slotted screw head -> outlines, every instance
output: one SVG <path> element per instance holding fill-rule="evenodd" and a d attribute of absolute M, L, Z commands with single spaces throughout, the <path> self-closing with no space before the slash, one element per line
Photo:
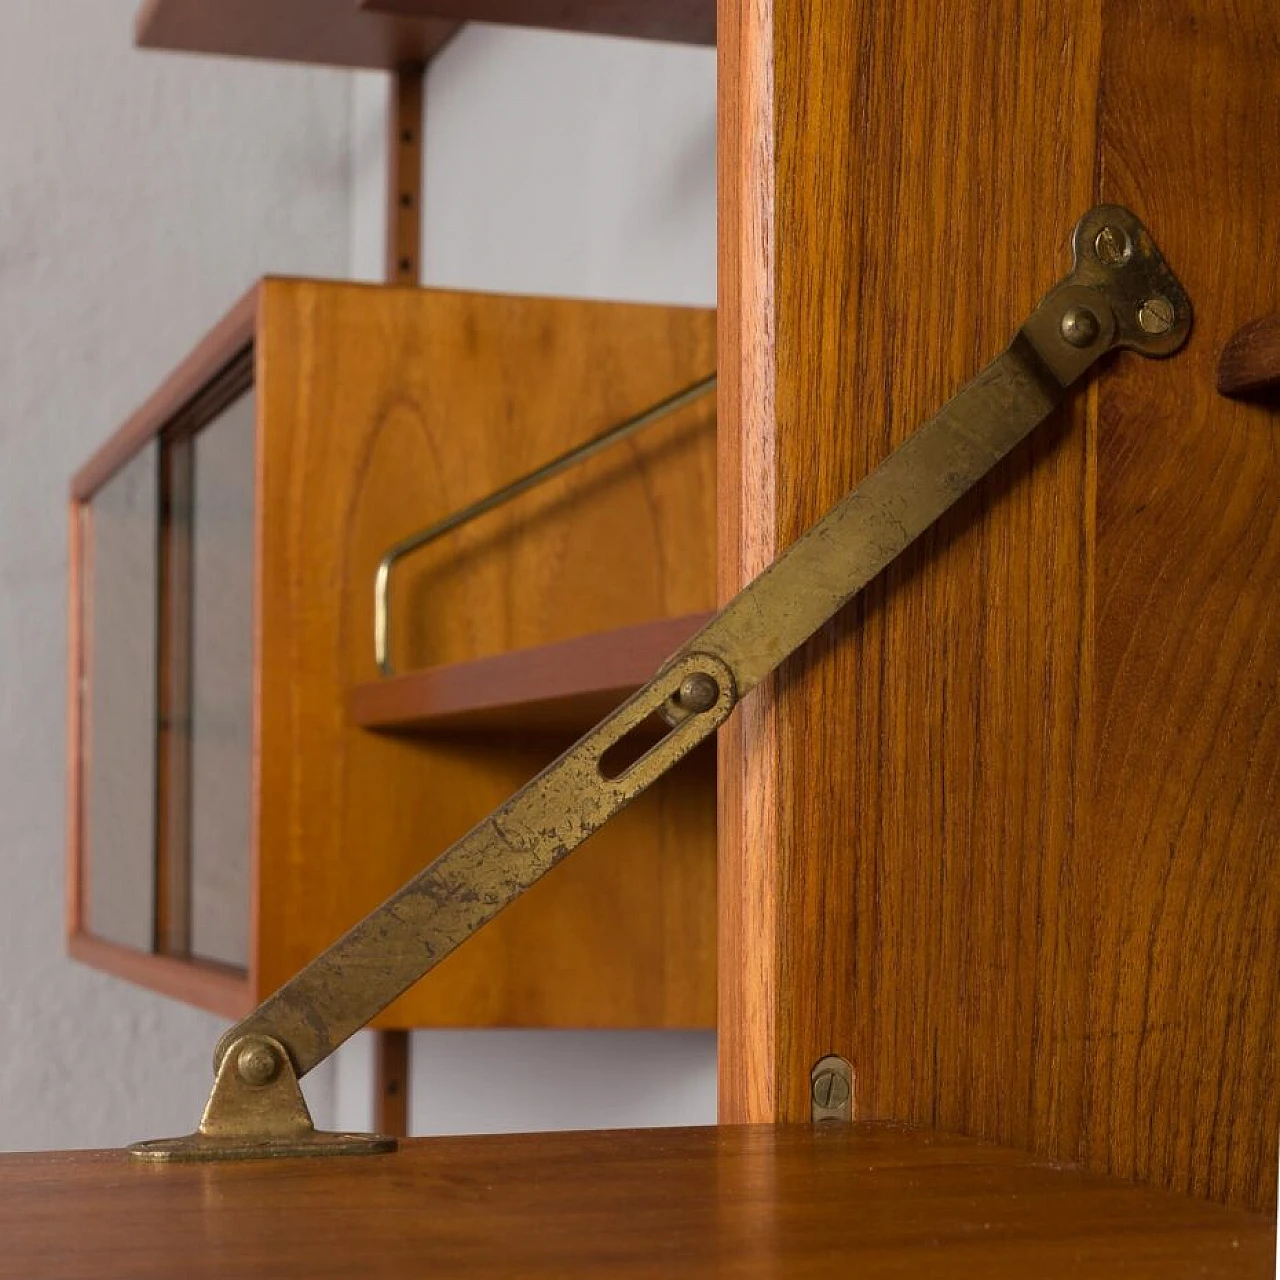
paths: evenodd
<path fill-rule="evenodd" d="M 1132 243 L 1127 233 L 1121 228 L 1108 225 L 1103 227 L 1096 236 L 1094 246 L 1099 260 L 1105 265 L 1112 267 L 1119 267 L 1124 265 L 1132 255 Z"/>
<path fill-rule="evenodd" d="M 1139 307 L 1137 316 L 1140 327 L 1147 333 L 1153 336 L 1158 336 L 1166 333 L 1172 328 L 1175 318 L 1175 310 L 1172 303 L 1164 296 L 1157 296 L 1143 302 Z"/>
<path fill-rule="evenodd" d="M 843 1074 L 832 1069 L 820 1071 L 812 1082 L 812 1102 L 822 1110 L 838 1109 L 848 1101 L 850 1096 L 849 1083 Z"/>

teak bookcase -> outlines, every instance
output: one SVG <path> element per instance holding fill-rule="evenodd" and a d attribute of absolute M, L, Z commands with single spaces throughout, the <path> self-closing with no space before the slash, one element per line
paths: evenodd
<path fill-rule="evenodd" d="M 388 546 L 713 370 L 714 316 L 706 311 L 268 279 L 252 293 L 75 479 L 72 498 L 73 576 L 71 951 L 80 958 L 228 1016 L 241 1016 L 537 771 L 684 640 L 713 601 L 715 404 L 709 397 L 404 562 L 394 578 L 396 679 L 379 679 L 373 654 L 373 571 Z M 380 1026 L 696 1027 L 714 1025 L 714 758 L 707 752 L 392 1007 Z M 133 547 L 162 585 L 109 591 L 123 536 L 114 480 L 142 468 L 130 521 L 151 520 Z M 95 710 L 134 752 L 93 751 Z M 173 477 L 191 440 L 196 450 L 184 503 Z M 118 707 L 131 653 L 139 696 L 131 713 Z M 238 463 L 219 462 L 214 444 L 239 431 Z M 157 714 L 146 715 L 146 679 L 158 672 Z M 155 797 L 154 839 L 144 808 Z"/>
<path fill-rule="evenodd" d="M 1152 230 L 1197 307 L 1191 344 L 1167 367 L 1122 358 L 740 708 L 721 734 L 718 757 L 718 1024 L 723 1128 L 686 1134 L 550 1135 L 412 1143 L 380 1168 L 228 1169 L 216 1205 L 190 1170 L 123 1177 L 110 1154 L 0 1161 L 17 1248 L 42 1261 L 66 1229 L 57 1189 L 74 1194 L 80 1237 L 134 1273 L 183 1249 L 167 1225 L 198 1214 L 213 1275 L 231 1257 L 275 1268 L 284 1239 L 294 1257 L 413 1274 L 427 1248 L 477 1275 L 541 1269 L 572 1275 L 830 1274 L 1269 1277 L 1273 1272 L 1280 1101 L 1280 699 L 1280 464 L 1274 403 L 1229 403 L 1213 386 L 1219 351 L 1243 325 L 1278 308 L 1280 185 L 1280 17 L 1269 0 L 998 0 L 979 6 L 957 0 L 718 0 L 720 257 L 717 563 L 721 599 L 738 589 L 1000 348 L 1062 268 L 1072 222 L 1100 199 L 1129 204 Z M 575 25 L 695 12 L 697 5 L 413 0 L 254 5 L 152 0 L 140 33 L 152 45 L 396 68 L 425 61 L 467 16 Z M 360 720 L 409 730 L 461 695 L 447 672 L 423 672 L 403 696 L 355 665 L 347 685 Z M 834 1052 L 852 1064 L 854 1125 L 810 1129 L 812 1064 Z M 289 746 L 334 726 L 298 698 L 276 740 Z M 679 797 L 664 800 L 682 843 L 710 830 L 710 814 Z M 560 669 L 532 719 L 557 725 L 566 705 Z M 370 750 L 433 753 L 435 739 L 365 736 Z M 120 1226 L 161 1202 L 166 1212 L 144 1242 Z M 359 1203 L 356 1231 L 328 1237 L 333 1206 Z M 708 607 L 693 590 L 644 618 Z M 312 581 L 294 600 L 301 617 L 327 594 Z M 290 471 L 295 499 L 317 454 L 310 451 Z M 471 689 L 501 683 L 488 667 L 470 665 Z M 542 654 L 512 658 L 524 674 L 547 669 Z M 455 635 L 454 664 L 478 657 Z M 625 685 L 616 669 L 585 685 Z M 307 650 L 334 671 L 346 658 Z"/>

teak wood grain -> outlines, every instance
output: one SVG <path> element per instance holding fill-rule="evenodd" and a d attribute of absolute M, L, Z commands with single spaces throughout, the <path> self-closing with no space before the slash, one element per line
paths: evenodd
<path fill-rule="evenodd" d="M 713 1128 L 416 1140 L 384 1157 L 160 1167 L 131 1164 L 119 1151 L 0 1156 L 0 1277 L 70 1280 L 74 1277 L 236 1280 L 365 1276 L 502 1278 L 715 1278 L 980 1277 L 986 1280 L 1104 1276 L 1122 1280 L 1267 1280 L 1273 1275 L 1275 1228 L 1265 1217 L 1084 1174 L 972 1140 L 887 1125 L 817 1128 Z"/>
<path fill-rule="evenodd" d="M 682 309 L 275 281 L 264 284 L 264 337 L 260 340 L 262 581 L 260 585 L 259 990 L 265 996 L 525 782 L 573 740 L 507 734 L 425 739 L 370 733 L 350 723 L 346 704 L 352 688 L 375 679 L 371 628 L 374 570 L 386 547 L 708 372 L 714 365 L 714 313 Z M 463 662 L 708 608 L 714 592 L 714 405 L 707 399 L 402 563 L 393 582 L 393 655 L 399 670 Z M 709 1027 L 714 1021 L 714 790 L 710 760 L 692 760 L 474 938 L 392 1008 L 380 1025 Z"/>
<path fill-rule="evenodd" d="M 1280 193 L 1280 8 L 1258 0 L 1224 8 L 1210 0 L 1105 0 L 1101 108 L 1101 192 L 1144 211 L 1198 307 L 1196 332 L 1184 356 L 1164 367 L 1132 362 L 1119 366 L 1099 396 L 1097 425 L 1091 801 L 1094 863 L 1079 866 L 1094 923 L 1087 1023 L 1084 1149 L 1097 1167 L 1173 1183 L 1199 1194 L 1275 1209 L 1280 1106 L 1280 704 L 1276 696 L 1280 671 L 1280 462 L 1275 409 L 1228 402 L 1215 392 L 1216 356 L 1242 319 L 1274 306 L 1280 270 L 1280 241 L 1274 233 Z"/>
<path fill-rule="evenodd" d="M 812 1062 L 835 1051 L 854 1064 L 856 1114 L 931 1123 L 1240 1205 L 1274 1208 L 1280 1109 L 1276 1031 L 1280 1009 L 1280 705 L 1274 696 L 1280 663 L 1280 464 L 1274 415 L 1216 397 L 1212 359 L 1241 319 L 1265 311 L 1280 263 L 1274 228 L 1280 185 L 1280 15 L 1267 3 L 1000 0 L 993 6 L 904 3 L 886 23 L 882 7 L 857 0 L 722 0 L 721 427 L 721 594 L 744 582 L 999 351 L 1042 294 L 1067 270 L 1073 221 L 1100 198 L 1133 206 L 1187 285 L 1198 315 L 1191 346 L 1167 365 L 1121 357 L 741 709 L 721 748 L 721 1108 L 726 1121 L 805 1118 Z"/>

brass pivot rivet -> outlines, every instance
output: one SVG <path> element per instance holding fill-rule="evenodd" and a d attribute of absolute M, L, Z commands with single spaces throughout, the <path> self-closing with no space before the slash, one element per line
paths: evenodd
<path fill-rule="evenodd" d="M 843 1074 L 833 1069 L 824 1069 L 817 1074 L 812 1082 L 812 1101 L 821 1110 L 833 1110 L 841 1108 L 849 1101 L 850 1093 L 849 1081 Z"/>
<path fill-rule="evenodd" d="M 1094 246 L 1099 260 L 1105 265 L 1111 267 L 1119 267 L 1127 263 L 1132 254 L 1132 243 L 1129 236 L 1123 229 L 1108 225 L 1103 227 L 1096 236 Z"/>
<path fill-rule="evenodd" d="M 681 707 L 692 712 L 703 712 L 712 708 L 717 702 L 720 692 L 719 685 L 715 679 L 706 673 L 696 672 L 686 677 L 681 683 L 678 694 L 678 700 Z"/>
<path fill-rule="evenodd" d="M 1153 336 L 1159 336 L 1166 333 L 1172 328 L 1175 317 L 1175 310 L 1172 303 L 1167 298 L 1158 295 L 1145 301 L 1139 306 L 1137 314 L 1138 323 L 1145 332 Z"/>
<path fill-rule="evenodd" d="M 242 1080 L 249 1085 L 261 1086 L 271 1083 L 279 1072 L 281 1064 L 277 1052 L 271 1045 L 259 1040 L 250 1040 L 239 1049 L 236 1059 L 236 1070 Z"/>
<path fill-rule="evenodd" d="M 1068 344 L 1078 348 L 1088 347 L 1096 341 L 1100 332 L 1100 326 L 1097 316 L 1087 308 L 1080 306 L 1072 306 L 1065 311 L 1060 322 L 1060 331 L 1063 338 Z"/>

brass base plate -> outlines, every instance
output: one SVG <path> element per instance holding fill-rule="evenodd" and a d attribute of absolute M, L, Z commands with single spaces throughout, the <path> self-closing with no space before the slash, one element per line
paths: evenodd
<path fill-rule="evenodd" d="M 289 1056 L 281 1043 L 272 1037 L 249 1035 L 236 1040 L 218 1062 L 213 1089 L 197 1131 L 185 1136 L 139 1142 L 128 1148 L 133 1159 L 149 1162 L 210 1162 L 376 1154 L 395 1150 L 395 1138 L 374 1134 L 316 1131 Z"/>
<path fill-rule="evenodd" d="M 313 1130 L 309 1134 L 279 1138 L 213 1136 L 199 1132 L 179 1137 L 150 1140 L 134 1144 L 127 1149 L 134 1159 L 156 1163 L 272 1159 L 324 1156 L 354 1156 L 384 1153 L 396 1150 L 396 1139 L 385 1135 L 318 1131 Z"/>

